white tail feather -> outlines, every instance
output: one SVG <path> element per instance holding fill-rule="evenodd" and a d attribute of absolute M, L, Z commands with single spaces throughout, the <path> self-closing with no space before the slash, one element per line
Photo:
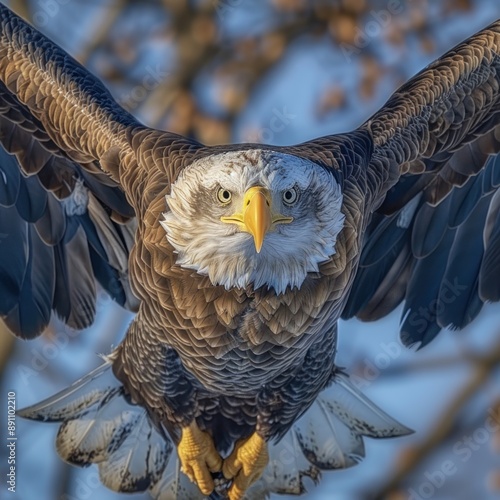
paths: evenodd
<path fill-rule="evenodd" d="M 77 418 L 91 407 L 99 403 L 107 397 L 112 391 L 120 388 L 121 384 L 114 376 L 111 369 L 112 362 L 106 358 L 106 362 L 77 381 L 67 388 L 51 397 L 44 400 L 36 404 L 18 411 L 18 415 L 29 419 L 58 422 L 59 421 L 64 421 L 70 418 Z"/>
<path fill-rule="evenodd" d="M 195 500 L 201 500 L 207 498 L 200 491 L 196 485 L 190 481 L 186 475 L 181 472 L 181 466 L 177 455 L 172 457 L 163 472 L 162 476 L 150 490 L 151 496 L 156 500 L 174 500 L 178 499 Z"/>
<path fill-rule="evenodd" d="M 122 384 L 113 376 L 111 359 L 106 359 L 105 363 L 66 389 L 46 400 L 17 412 L 23 417 L 37 420 L 63 422 L 59 430 L 56 441 L 56 447 L 59 454 L 64 460 L 75 465 L 85 466 L 94 463 L 99 464 L 99 475 L 103 484 L 114 491 L 133 492 L 144 491 L 153 486 L 162 476 L 173 448 L 171 441 L 167 436 L 157 430 L 143 407 L 130 403 L 125 396 Z"/>
<path fill-rule="evenodd" d="M 104 364 L 65 390 L 46 400 L 18 412 L 23 417 L 46 421 L 62 422 L 56 442 L 58 452 L 64 460 L 77 465 L 98 464 L 102 483 L 114 491 L 133 492 L 149 490 L 154 499 L 171 500 L 177 499 L 200 500 L 204 498 L 198 488 L 181 472 L 179 459 L 176 454 L 171 455 L 174 446 L 168 437 L 154 426 L 145 408 L 131 403 L 125 396 L 123 387 L 113 374 L 111 358 L 107 358 Z M 271 493 L 300 494 L 305 491 L 305 480 L 318 481 L 322 470 L 351 467 L 364 457 L 363 437 L 386 437 L 401 436 L 412 432 L 386 414 L 353 386 L 345 374 L 336 374 L 331 385 L 321 392 L 313 404 L 278 443 L 269 443 L 270 461 L 261 479 L 251 487 L 245 496 L 247 500 L 267 498 Z"/>
<path fill-rule="evenodd" d="M 166 441 L 151 423 L 144 411 L 139 420 L 126 436 L 122 443 L 107 457 L 106 461 L 99 463 L 99 471 L 101 480 L 105 486 L 115 491 L 122 491 L 126 492 L 143 491 L 159 480 L 165 468 L 173 447 L 170 441 Z"/>
<path fill-rule="evenodd" d="M 412 433 L 412 430 L 404 426 L 383 411 L 355 387 L 350 381 L 347 375 L 340 373 L 335 376 L 333 384 L 321 393 L 321 397 L 330 409 L 334 413 L 352 429 L 359 434 L 375 438 L 394 437 L 407 435 Z"/>
<path fill-rule="evenodd" d="M 247 499 L 255 499 L 266 498 L 271 492 L 276 493 L 299 495 L 305 491 L 304 479 L 309 478 L 315 483 L 319 482 L 320 474 L 320 470 L 315 466 L 309 462 L 301 451 L 299 441 L 295 432 L 291 430 L 278 442 L 270 444 L 269 449 L 269 463 L 263 475 L 259 481 L 251 487 L 247 494 Z"/>
<path fill-rule="evenodd" d="M 306 491 L 304 479 L 309 478 L 315 482 L 319 479 L 320 470 L 324 470 L 350 467 L 358 463 L 364 456 L 363 437 L 386 438 L 406 435 L 413 432 L 389 416 L 365 396 L 351 383 L 346 375 L 340 373 L 335 375 L 332 384 L 321 392 L 313 404 L 278 443 L 270 443 L 270 461 L 262 477 L 247 493 L 246 500 L 265 498 L 272 493 L 299 494 Z"/>

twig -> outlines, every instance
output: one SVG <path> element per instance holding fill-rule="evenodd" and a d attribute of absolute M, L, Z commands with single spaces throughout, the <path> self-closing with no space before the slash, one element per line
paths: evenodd
<path fill-rule="evenodd" d="M 470 380 L 455 397 L 424 441 L 418 445 L 414 447 L 411 454 L 405 457 L 405 460 L 400 461 L 394 473 L 375 495 L 370 495 L 370 498 L 380 499 L 386 498 L 392 492 L 396 491 L 408 475 L 442 442 L 451 435 L 454 427 L 454 421 L 457 414 L 482 385 L 486 382 L 494 370 L 500 363 L 500 341 L 490 353 L 482 358 L 478 358 L 473 362 L 474 372 Z"/>

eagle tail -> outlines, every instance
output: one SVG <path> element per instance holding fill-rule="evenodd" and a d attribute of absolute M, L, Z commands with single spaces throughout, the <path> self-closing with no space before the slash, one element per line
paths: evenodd
<path fill-rule="evenodd" d="M 337 372 L 333 378 L 333 383 L 321 392 L 313 404 L 294 424 L 279 442 L 271 444 L 269 449 L 270 461 L 262 477 L 249 491 L 246 498 L 253 499 L 268 497 L 270 493 L 301 494 L 306 491 L 305 478 L 315 483 L 319 482 L 321 470 L 327 470 L 347 468 L 359 463 L 365 455 L 363 437 L 386 438 L 408 435 L 414 432 L 385 413 L 357 389 L 345 374 Z"/>
<path fill-rule="evenodd" d="M 154 498 L 162 500 L 180 498 L 185 494 L 194 499 L 205 498 L 180 470 L 180 464 L 172 442 L 166 433 L 156 427 L 144 408 L 131 402 L 122 385 L 115 377 L 112 371 L 112 360 L 105 357 L 105 363 L 62 391 L 41 402 L 16 412 L 22 417 L 40 421 L 61 423 L 56 440 L 57 453 L 68 463 L 79 466 L 98 465 L 100 480 L 106 487 L 119 492 L 139 492 L 149 490 Z"/>
<path fill-rule="evenodd" d="M 97 463 L 101 482 L 110 489 L 121 492 L 138 492 L 148 490 L 156 500 L 167 500 L 179 498 L 200 499 L 205 498 L 198 489 L 180 470 L 180 463 L 169 436 L 155 425 L 144 408 L 132 402 L 112 371 L 112 359 L 105 357 L 105 363 L 66 389 L 39 403 L 18 411 L 18 415 L 29 419 L 61 423 L 55 445 L 61 458 L 73 465 L 84 466 Z M 332 384 L 321 392 L 313 404 L 278 442 L 269 444 L 269 463 L 261 479 L 250 488 L 245 498 L 249 500 L 267 498 L 270 493 L 300 494 L 306 491 L 305 480 L 319 481 L 321 470 L 352 467 L 364 457 L 363 436 L 376 438 L 402 436 L 412 432 L 382 411 L 356 388 L 343 373 L 335 373 Z"/>

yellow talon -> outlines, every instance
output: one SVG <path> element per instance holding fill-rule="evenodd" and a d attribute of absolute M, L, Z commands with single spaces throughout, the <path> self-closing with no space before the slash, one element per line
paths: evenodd
<path fill-rule="evenodd" d="M 256 481 L 259 479 L 268 463 L 269 459 L 267 444 L 263 438 L 255 432 L 249 438 L 237 442 L 234 449 L 229 457 L 225 459 L 222 467 L 222 471 L 226 479 L 232 479 L 233 481 L 228 493 L 229 500 L 239 500 L 243 498 L 247 489 Z"/>
<path fill-rule="evenodd" d="M 196 483 L 201 492 L 205 495 L 210 495 L 214 489 L 214 482 L 211 473 L 220 471 L 222 466 L 222 459 L 217 451 L 210 435 L 206 432 L 200 430 L 194 419 L 189 426 L 182 428 L 182 433 L 180 442 L 177 449 L 182 466 L 181 470 L 188 476 L 190 480 Z"/>

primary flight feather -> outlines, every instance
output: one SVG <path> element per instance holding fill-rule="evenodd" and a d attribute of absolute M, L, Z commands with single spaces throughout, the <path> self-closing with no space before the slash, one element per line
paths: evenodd
<path fill-rule="evenodd" d="M 0 5 L 0 183 L 0 232 L 7 235 L 0 248 L 0 315 L 15 335 L 31 339 L 45 330 L 53 311 L 71 327 L 83 328 L 94 322 L 97 280 L 119 304 L 137 312 L 122 343 L 105 359 L 105 364 L 63 392 L 20 413 L 25 417 L 61 422 L 56 448 L 63 459 L 78 465 L 98 463 L 102 482 L 116 491 L 150 491 L 155 498 L 201 498 L 205 495 L 258 499 L 270 493 L 302 493 L 304 476 L 317 480 L 320 470 L 352 466 L 364 455 L 363 436 L 390 437 L 410 432 L 361 395 L 334 362 L 339 317 L 380 318 L 405 300 L 402 336 L 404 343 L 426 345 L 444 326 L 463 327 L 476 316 L 484 302 L 500 299 L 500 162 L 491 156 L 500 151 L 499 103 L 500 63 L 500 21 L 494 23 L 444 55 L 400 88 L 380 111 L 353 132 L 286 147 L 250 144 L 209 147 L 177 135 L 145 127 L 117 104 L 102 84 L 66 53 L 6 8 Z"/>

